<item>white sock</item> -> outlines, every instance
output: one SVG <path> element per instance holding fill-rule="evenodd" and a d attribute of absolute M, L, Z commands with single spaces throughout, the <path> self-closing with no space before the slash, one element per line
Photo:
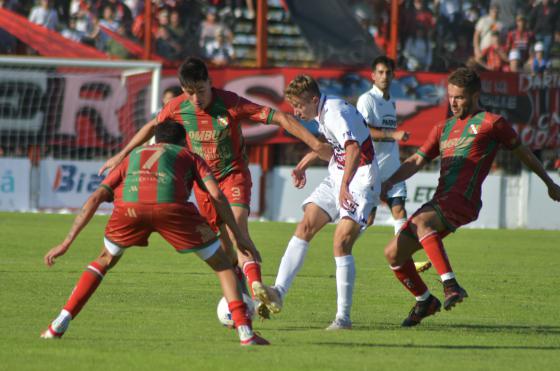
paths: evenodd
<path fill-rule="evenodd" d="M 72 320 L 72 315 L 68 311 L 63 309 L 55 320 L 51 323 L 51 327 L 55 332 L 60 333 L 64 333 L 67 329 L 71 320 Z"/>
<path fill-rule="evenodd" d="M 250 326 L 244 325 L 237 327 L 239 337 L 241 341 L 246 341 L 252 338 L 254 334 L 253 331 Z"/>
<path fill-rule="evenodd" d="M 431 295 L 429 291 L 430 290 L 426 290 L 426 292 L 420 296 L 417 296 L 415 297 L 417 301 L 423 301 L 427 300 L 430 296 Z"/>
<path fill-rule="evenodd" d="M 454 272 L 450 272 L 443 274 L 440 276 L 443 283 L 444 282 L 448 280 L 456 278 L 456 277 Z"/>
<path fill-rule="evenodd" d="M 407 219 L 405 218 L 400 219 L 394 220 L 394 234 L 397 235 L 400 231 L 403 226 L 406 223 Z"/>
<path fill-rule="evenodd" d="M 309 242 L 301 239 L 293 235 L 282 258 L 279 268 L 275 283 L 275 287 L 283 298 L 285 296 L 295 277 L 301 268 L 308 250 Z"/>
<path fill-rule="evenodd" d="M 336 267 L 337 298 L 337 311 L 336 318 L 350 319 L 350 315 L 352 303 L 353 288 L 356 274 L 355 268 L 354 257 L 351 255 L 345 255 L 347 256 L 335 257 Z"/>

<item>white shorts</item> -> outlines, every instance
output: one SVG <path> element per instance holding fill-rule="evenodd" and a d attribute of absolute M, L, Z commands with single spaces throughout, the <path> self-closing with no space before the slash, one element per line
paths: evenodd
<path fill-rule="evenodd" d="M 399 182 L 394 185 L 387 193 L 387 197 L 390 198 L 394 198 L 401 197 L 406 199 L 407 195 L 407 191 L 405 182 Z"/>
<path fill-rule="evenodd" d="M 200 258 L 205 261 L 214 255 L 220 247 L 220 240 L 218 239 L 213 243 L 201 249 L 193 251 Z M 115 244 L 106 238 L 104 238 L 104 242 L 105 248 L 112 256 L 118 256 L 122 255 L 125 249 Z"/>
<path fill-rule="evenodd" d="M 356 172 L 354 178 L 350 184 L 349 190 L 357 206 L 354 210 L 348 210 L 341 208 L 339 200 L 340 188 L 341 180 L 336 181 L 332 175 L 327 176 L 308 198 L 306 198 L 302 204 L 303 209 L 308 203 L 312 203 L 318 206 L 328 214 L 332 221 L 343 218 L 350 218 L 363 227 L 367 227 L 367 219 L 373 208 L 379 204 L 380 182 L 379 177 L 373 177 L 367 166 L 361 166 Z"/>

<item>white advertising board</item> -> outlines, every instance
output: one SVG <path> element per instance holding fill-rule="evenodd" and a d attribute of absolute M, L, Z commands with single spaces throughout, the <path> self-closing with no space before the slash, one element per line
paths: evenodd
<path fill-rule="evenodd" d="M 104 178 L 104 176 L 98 176 L 97 172 L 104 162 L 102 161 L 79 161 L 46 159 L 41 161 L 40 166 L 40 183 L 39 208 L 81 208 L 91 193 L 95 191 Z M 101 204 L 101 209 L 110 209 L 112 206 L 108 203 Z"/>
<path fill-rule="evenodd" d="M 0 158 L 0 210 L 5 211 L 25 211 L 30 209 L 30 175 L 31 165 L 29 159 L 4 158 Z"/>

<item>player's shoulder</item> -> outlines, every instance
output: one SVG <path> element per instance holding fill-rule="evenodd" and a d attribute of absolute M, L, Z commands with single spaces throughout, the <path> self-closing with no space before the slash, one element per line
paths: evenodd
<path fill-rule="evenodd" d="M 187 99 L 188 98 L 184 94 L 180 94 L 180 95 L 171 99 L 164 107 L 165 110 L 172 114 L 177 112 L 178 110 L 179 112 L 180 107 Z"/>
<path fill-rule="evenodd" d="M 213 88 L 213 93 L 215 96 L 215 98 L 217 98 L 227 107 L 233 107 L 237 105 L 240 99 L 240 96 L 236 93 L 231 91 L 215 88 Z"/>
<path fill-rule="evenodd" d="M 326 113 L 344 112 L 350 110 L 355 111 L 355 107 L 351 104 L 342 98 L 337 96 L 327 96 L 325 101 L 324 108 Z"/>

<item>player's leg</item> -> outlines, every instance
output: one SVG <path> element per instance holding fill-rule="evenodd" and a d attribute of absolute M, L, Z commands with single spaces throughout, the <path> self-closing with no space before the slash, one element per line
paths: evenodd
<path fill-rule="evenodd" d="M 246 305 L 243 301 L 241 292 L 238 285 L 236 276 L 229 258 L 221 248 L 216 243 L 196 252 L 215 272 L 220 282 L 224 296 L 227 300 L 229 309 L 240 339 L 241 345 L 269 345 L 268 341 L 255 334 L 252 329 L 251 319 L 247 314 L 247 310 Z"/>
<path fill-rule="evenodd" d="M 428 206 L 424 207 L 415 217 L 413 221 L 417 228 L 417 235 L 421 245 L 437 271 L 443 283 L 445 296 L 444 309 L 449 310 L 458 303 L 462 302 L 464 298 L 468 296 L 467 292 L 458 284 L 443 244 L 443 237 L 455 229 L 453 221 L 446 218 L 445 211 L 445 205 L 439 205 L 434 201 Z M 461 206 L 456 206 L 459 211 Z"/>
<path fill-rule="evenodd" d="M 253 297 L 255 296 L 254 290 L 257 289 L 262 288 L 261 261 L 260 254 L 257 249 L 257 256 L 248 256 L 243 254 L 237 249 L 237 258 L 239 267 L 241 267 L 243 273 L 247 278 L 247 282 Z M 249 210 L 245 207 L 232 205 L 232 211 L 237 224 L 241 230 L 249 236 L 248 225 Z M 231 239 L 232 232 L 227 228 Z"/>
<path fill-rule="evenodd" d="M 269 300 L 265 303 L 272 313 L 277 313 L 281 311 L 283 304 L 283 300 L 302 266 L 309 248 L 309 244 L 314 235 L 326 224 L 331 221 L 331 217 L 320 207 L 313 203 L 308 203 L 305 207 L 303 219 L 298 223 L 295 233 L 291 238 L 285 251 L 280 263 L 274 287 L 267 288 Z"/>
<path fill-rule="evenodd" d="M 337 225 L 333 239 L 334 256 L 336 267 L 337 305 L 337 312 L 334 320 L 327 330 L 351 329 L 352 326 L 350 317 L 353 297 L 353 290 L 356 274 L 354 258 L 352 254 L 352 247 L 360 233 L 362 226 L 349 218 L 342 218 Z"/>
<path fill-rule="evenodd" d="M 423 318 L 434 314 L 440 310 L 441 304 L 438 299 L 431 295 L 426 285 L 420 276 L 415 267 L 412 257 L 414 253 L 422 248 L 417 239 L 415 227 L 409 221 L 403 227 L 400 233 L 393 238 L 385 248 L 385 256 L 392 270 L 396 277 L 401 283 L 416 299 L 416 303 L 410 311 L 408 317 L 403 321 L 402 326 L 408 327 L 418 325 Z"/>
<path fill-rule="evenodd" d="M 397 235 L 403 227 L 407 221 L 407 215 L 405 207 L 405 201 L 406 197 L 401 197 L 390 197 L 388 200 L 388 204 L 390 208 L 392 214 L 394 226 L 394 234 Z M 429 260 L 425 261 L 414 262 L 415 267 L 418 272 L 423 272 L 429 269 L 432 265 Z"/>
<path fill-rule="evenodd" d="M 108 270 L 115 266 L 120 259 L 122 253 L 122 249 L 112 249 L 111 253 L 105 246 L 98 257 L 88 265 L 86 269 L 82 274 L 72 292 L 70 297 L 57 317 L 41 335 L 41 337 L 46 339 L 59 338 L 63 335 L 68 328 L 71 320 L 75 319 L 100 284 Z"/>

